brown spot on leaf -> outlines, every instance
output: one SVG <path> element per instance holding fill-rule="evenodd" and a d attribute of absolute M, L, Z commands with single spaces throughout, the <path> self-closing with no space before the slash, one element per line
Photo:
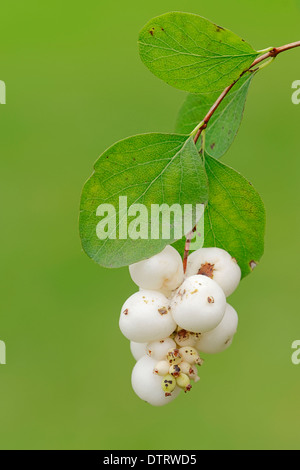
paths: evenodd
<path fill-rule="evenodd" d="M 211 149 L 213 150 L 216 144 L 217 143 L 212 143 L 210 146 Z"/>
<path fill-rule="evenodd" d="M 214 264 L 206 263 L 202 265 L 198 272 L 199 275 L 203 275 L 208 277 L 212 279 L 213 279 L 214 271 Z"/>
<path fill-rule="evenodd" d="M 224 31 L 224 28 L 215 24 L 216 30 L 218 32 Z"/>
<path fill-rule="evenodd" d="M 149 33 L 152 35 L 150 36 L 154 36 L 154 33 L 155 29 L 153 26 L 149 31 Z"/>

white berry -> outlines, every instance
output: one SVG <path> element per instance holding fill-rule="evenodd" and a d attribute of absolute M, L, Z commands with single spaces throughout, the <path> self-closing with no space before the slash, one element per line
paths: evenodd
<path fill-rule="evenodd" d="M 133 356 L 136 361 L 137 361 L 146 354 L 147 351 L 146 348 L 147 343 L 139 343 L 131 341 L 130 344 L 130 349 Z"/>
<path fill-rule="evenodd" d="M 195 346 L 197 339 L 196 334 L 183 329 L 179 329 L 176 334 L 174 338 L 174 340 L 178 345 L 179 347 L 188 346 Z"/>
<path fill-rule="evenodd" d="M 140 287 L 144 289 L 161 291 L 167 294 L 171 291 L 176 289 L 182 282 L 184 277 L 182 260 L 176 249 L 169 245 L 163 251 L 152 257 L 134 264 L 129 267 L 130 273 L 133 281 Z"/>
<path fill-rule="evenodd" d="M 155 341 L 153 342 L 147 343 L 146 351 L 149 356 L 158 361 L 159 361 L 163 360 L 166 356 L 169 350 L 169 349 L 176 348 L 176 344 L 175 341 L 170 338 L 166 338 L 159 341 Z"/>
<path fill-rule="evenodd" d="M 160 340 L 169 336 L 176 329 L 176 324 L 169 310 L 169 301 L 163 294 L 153 291 L 142 291 L 134 294 L 125 302 L 121 310 L 119 325 L 122 332 L 129 340 L 136 342 L 148 342 L 154 340 Z"/>
<path fill-rule="evenodd" d="M 192 365 L 195 364 L 197 364 L 201 366 L 203 364 L 203 360 L 200 357 L 198 352 L 195 348 L 188 346 L 186 346 L 179 349 L 179 353 L 183 361 L 188 363 Z"/>
<path fill-rule="evenodd" d="M 225 293 L 226 297 L 230 296 L 235 291 L 239 284 L 241 279 L 241 270 L 236 261 L 231 255 L 224 250 L 219 248 L 202 248 L 190 254 L 188 260 L 186 273 L 187 277 L 198 274 L 205 275 L 218 283 Z"/>
<path fill-rule="evenodd" d="M 177 348 L 173 348 L 169 350 L 166 357 L 166 360 L 169 362 L 170 366 L 173 365 L 179 364 L 182 360 L 182 358 Z"/>
<path fill-rule="evenodd" d="M 165 359 L 164 361 L 159 361 L 156 365 L 154 369 L 154 373 L 157 375 L 162 376 L 166 376 L 164 375 L 168 374 L 170 368 L 169 361 L 168 363 Z"/>
<path fill-rule="evenodd" d="M 143 356 L 136 364 L 133 370 L 131 379 L 134 392 L 143 400 L 154 406 L 161 406 L 169 403 L 177 397 L 180 392 L 180 388 L 176 386 L 171 395 L 166 397 L 165 393 L 162 389 L 162 377 L 161 377 L 153 372 L 155 368 L 156 362 L 148 356 Z"/>
<path fill-rule="evenodd" d="M 185 392 L 190 391 L 192 387 L 191 388 L 190 379 L 187 374 L 181 373 L 176 379 L 176 383 L 178 387 L 183 388 Z"/>
<path fill-rule="evenodd" d="M 233 338 L 237 330 L 238 322 L 238 316 L 236 312 L 233 307 L 228 304 L 223 319 L 219 325 L 215 329 L 200 336 L 196 346 L 198 350 L 204 353 L 213 354 L 219 353 L 224 351 L 232 344 Z"/>
<path fill-rule="evenodd" d="M 226 298 L 224 293 L 220 286 L 213 280 L 203 275 L 195 275 L 186 279 L 177 291 L 171 302 L 171 309 L 173 317 L 176 323 L 182 328 L 195 333 L 203 333 L 214 329 L 221 321 L 224 315 L 226 307 Z"/>

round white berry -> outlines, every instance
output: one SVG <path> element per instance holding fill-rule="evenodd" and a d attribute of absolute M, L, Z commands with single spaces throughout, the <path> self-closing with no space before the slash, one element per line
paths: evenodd
<path fill-rule="evenodd" d="M 170 366 L 173 365 L 179 364 L 182 360 L 182 358 L 177 348 L 173 348 L 169 350 L 166 357 L 166 360 L 169 362 Z"/>
<path fill-rule="evenodd" d="M 146 349 L 147 354 L 154 359 L 158 361 L 165 359 L 168 352 L 170 348 L 176 348 L 176 344 L 175 341 L 170 338 L 166 338 L 159 341 L 154 341 L 147 344 Z"/>
<path fill-rule="evenodd" d="M 168 374 L 170 367 L 169 362 L 165 361 L 159 361 L 156 365 L 154 369 L 154 374 L 161 376 L 166 376 L 164 375 Z"/>
<path fill-rule="evenodd" d="M 119 325 L 121 330 L 125 337 L 132 341 L 140 343 L 163 339 L 169 336 L 175 330 L 176 325 L 169 310 L 169 303 L 167 298 L 161 293 L 153 291 L 142 291 L 134 294 L 125 302 L 121 310 Z"/>
<path fill-rule="evenodd" d="M 226 298 L 224 292 L 216 282 L 206 276 L 200 275 L 195 275 L 186 279 L 174 296 L 171 302 L 171 309 L 174 320 L 183 329 L 196 333 L 203 333 L 214 329 L 221 321 L 224 315 L 226 307 Z"/>
<path fill-rule="evenodd" d="M 214 354 L 222 352 L 228 348 L 232 344 L 233 338 L 237 330 L 238 322 L 238 316 L 236 312 L 233 307 L 228 304 L 223 319 L 219 325 L 213 330 L 201 335 L 196 345 L 197 349 L 203 353 Z"/>
<path fill-rule="evenodd" d="M 169 289 L 165 289 L 161 288 L 163 289 L 153 289 L 156 291 L 163 294 L 167 299 L 171 299 L 175 291 L 167 290 Z M 140 287 L 139 290 L 139 291 L 143 292 L 141 291 L 147 291 L 147 290 Z"/>
<path fill-rule="evenodd" d="M 195 364 L 202 365 L 204 361 L 200 358 L 198 351 L 194 348 L 189 346 L 186 346 L 179 349 L 179 353 L 183 361 L 191 364 L 191 365 Z"/>
<path fill-rule="evenodd" d="M 137 361 L 147 353 L 146 347 L 147 343 L 139 343 L 131 341 L 130 344 L 130 346 L 131 352 L 135 360 Z"/>
<path fill-rule="evenodd" d="M 196 366 L 187 362 L 181 362 L 179 366 L 181 370 L 181 372 L 187 375 L 188 375 L 188 377 L 196 382 L 201 379 L 200 378 L 198 375 L 198 371 Z"/>
<path fill-rule="evenodd" d="M 205 275 L 218 283 L 225 293 L 226 297 L 230 296 L 235 291 L 239 284 L 241 279 L 241 270 L 236 261 L 231 255 L 224 250 L 219 248 L 202 248 L 190 254 L 188 260 L 186 273 L 187 277 L 199 274 Z"/>
<path fill-rule="evenodd" d="M 177 378 L 182 371 L 181 368 L 181 362 L 178 366 L 178 364 L 174 364 L 170 366 L 169 371 L 169 375 L 170 373 L 173 377 Z"/>
<path fill-rule="evenodd" d="M 167 404 L 176 398 L 180 392 L 180 388 L 176 386 L 170 396 L 165 396 L 165 393 L 162 388 L 162 377 L 154 373 L 156 362 L 148 356 L 143 356 L 136 364 L 133 370 L 131 380 L 134 392 L 143 400 L 154 406 L 161 406 Z"/>
<path fill-rule="evenodd" d="M 168 295 L 171 291 L 176 289 L 182 282 L 184 277 L 182 260 L 178 252 L 171 246 L 166 246 L 163 251 L 152 257 L 129 266 L 130 273 L 133 281 L 140 287 L 144 289 L 162 291 Z"/>
<path fill-rule="evenodd" d="M 166 398 L 168 396 L 175 390 L 176 386 L 176 381 L 175 377 L 170 374 L 168 374 L 164 376 L 162 381 L 161 383 L 162 389 L 166 394 L 165 393 Z"/>
<path fill-rule="evenodd" d="M 183 388 L 185 392 L 190 391 L 192 387 L 191 388 L 190 379 L 187 374 L 181 373 L 176 379 L 176 383 L 178 387 Z"/>
<path fill-rule="evenodd" d="M 197 339 L 196 334 L 183 329 L 179 329 L 176 334 L 174 338 L 174 340 L 177 344 L 179 347 L 188 346 L 195 346 Z"/>

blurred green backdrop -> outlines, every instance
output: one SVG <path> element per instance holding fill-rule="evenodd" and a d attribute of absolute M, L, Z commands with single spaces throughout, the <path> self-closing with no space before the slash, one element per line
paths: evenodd
<path fill-rule="evenodd" d="M 53 0 L 49 2 L 15 0 L 1 4 L 0 55 L 0 77 L 7 85 L 7 105 L 0 106 L 1 230 L 1 258 L 0 337 L 7 345 L 7 365 L 0 367 L 0 448 L 5 449 L 54 449 L 249 449 L 300 448 L 299 419 L 300 366 L 291 363 L 291 342 L 300 338 L 299 291 L 299 182 L 300 162 L 299 157 L 300 107 L 291 103 L 291 83 L 300 78 L 300 50 L 288 52 L 259 74 L 252 86 L 241 131 L 225 161 L 248 177 L 260 192 L 266 204 L 268 219 L 265 256 L 254 274 L 246 279 L 231 299 L 240 316 L 239 332 L 231 349 L 220 356 L 208 357 L 201 374 L 202 380 L 191 394 L 180 397 L 169 406 L 156 410 L 135 397 L 130 385 L 130 374 L 134 363 L 127 340 L 123 338 L 118 328 L 119 311 L 123 301 L 136 290 L 126 269 L 110 271 L 98 267 L 81 252 L 77 223 L 80 192 L 99 154 L 115 141 L 133 134 L 151 131 L 173 131 L 177 111 L 186 95 L 168 86 L 150 74 L 140 61 L 137 48 L 137 32 L 150 18 L 171 10 L 195 12 L 241 35 L 258 49 L 299 40 L 300 2 L 292 0 L 241 1 L 235 0 L 190 1 L 164 0 L 115 2 L 93 1 L 77 2 Z"/>

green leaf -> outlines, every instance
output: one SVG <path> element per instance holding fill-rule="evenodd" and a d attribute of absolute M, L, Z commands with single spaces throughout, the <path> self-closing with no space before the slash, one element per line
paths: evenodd
<path fill-rule="evenodd" d="M 227 251 L 237 260 L 242 272 L 243 277 L 251 273 L 253 269 L 259 262 L 264 252 L 265 217 L 265 210 L 264 205 L 259 195 L 250 183 L 240 174 L 234 170 L 213 158 L 206 155 L 206 169 L 209 181 L 209 201 L 205 213 L 205 247 L 220 247 Z"/>
<path fill-rule="evenodd" d="M 193 93 L 208 93 L 222 90 L 239 77 L 241 73 L 249 67 L 258 55 L 252 47 L 232 32 L 224 29 L 197 15 L 178 12 L 172 12 L 152 19 L 141 31 L 139 37 L 140 56 L 143 62 L 153 74 L 174 87 Z"/>
<path fill-rule="evenodd" d="M 197 222 L 195 208 L 196 204 L 206 203 L 208 199 L 208 186 L 206 172 L 201 158 L 192 139 L 185 136 L 172 134 L 145 134 L 131 137 L 117 143 L 107 150 L 96 162 L 94 173 L 84 186 L 81 201 L 80 224 L 80 233 L 83 247 L 88 256 L 101 265 L 108 267 L 121 267 L 149 257 L 159 252 L 168 244 L 174 242 L 175 227 L 171 220 L 170 226 L 170 237 L 162 240 L 162 230 L 159 231 L 159 239 L 150 239 L 151 229 L 155 228 L 157 221 L 149 224 L 146 239 L 122 239 L 121 231 L 125 229 L 126 233 L 132 221 L 132 217 L 128 217 L 127 223 L 124 210 L 119 207 L 119 196 L 126 197 L 128 208 L 134 204 L 142 204 L 146 207 L 149 215 L 153 204 L 169 204 L 167 205 L 179 204 L 182 209 L 185 203 L 193 205 L 191 227 Z M 96 228 L 100 220 L 97 214 L 98 205 L 110 204 L 116 209 L 117 239 L 108 238 L 100 240 L 96 232 Z M 113 229 L 109 227 L 110 238 L 114 236 Z M 112 215 L 110 221 L 114 221 Z"/>
<path fill-rule="evenodd" d="M 240 126 L 243 115 L 246 100 L 250 84 L 254 75 L 253 73 L 246 73 L 227 95 L 213 115 L 205 132 L 205 144 L 207 153 L 217 159 L 222 157 L 232 144 Z M 188 95 L 187 98 L 179 112 L 176 124 L 176 132 L 180 134 L 190 134 L 195 128 L 204 118 L 218 97 L 215 93 L 208 95 Z M 201 139 L 199 139 L 197 145 L 201 146 Z"/>

